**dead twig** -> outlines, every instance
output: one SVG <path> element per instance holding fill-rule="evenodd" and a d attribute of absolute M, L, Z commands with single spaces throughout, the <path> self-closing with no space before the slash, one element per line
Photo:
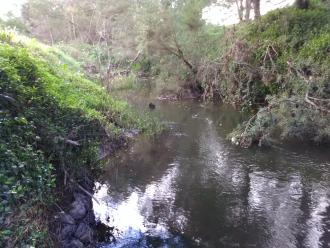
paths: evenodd
<path fill-rule="evenodd" d="M 330 110 L 324 107 L 319 105 L 312 101 L 308 94 L 308 93 L 307 91 L 304 99 L 306 103 L 310 104 L 310 105 L 315 107 L 317 109 L 323 112 L 330 114 Z"/>
<path fill-rule="evenodd" d="M 320 105 L 322 103 L 317 104 L 316 102 L 313 101 L 324 102 L 330 102 L 330 99 L 325 99 L 317 98 L 309 96 L 309 89 L 307 89 L 304 100 L 306 103 L 314 107 L 318 110 L 325 113 L 330 114 L 330 109 Z M 306 82 L 309 87 L 310 84 L 310 77 L 308 77 L 301 72 L 301 70 L 296 69 L 289 60 L 287 63 L 289 67 L 290 71 L 293 71 L 295 75 L 296 75 Z"/>
<path fill-rule="evenodd" d="M 80 146 L 80 143 L 79 142 L 68 139 L 65 139 L 65 142 L 72 145 L 76 146 Z"/>
<path fill-rule="evenodd" d="M 276 66 L 274 60 L 274 55 L 273 55 L 274 53 L 277 57 L 278 55 L 278 54 L 274 47 L 272 45 L 268 45 L 264 56 L 263 63 L 264 68 L 266 68 L 266 66 L 267 58 L 268 58 L 272 65 L 272 69 L 276 70 Z"/>
<path fill-rule="evenodd" d="M 96 202 L 100 205 L 100 202 L 90 193 L 80 185 L 81 184 L 76 183 L 79 189 L 80 189 L 86 194 L 89 196 Z"/>
<path fill-rule="evenodd" d="M 325 102 L 329 102 L 330 104 L 330 99 L 325 99 L 317 98 L 309 96 L 308 97 L 309 99 L 317 101 Z"/>

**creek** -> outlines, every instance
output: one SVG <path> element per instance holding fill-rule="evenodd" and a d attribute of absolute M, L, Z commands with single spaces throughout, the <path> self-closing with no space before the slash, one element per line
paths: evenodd
<path fill-rule="evenodd" d="M 116 157 L 110 160 L 96 187 L 95 196 L 100 203 L 93 202 L 95 217 L 105 224 L 114 228 L 113 233 L 117 241 L 100 246 L 105 248 L 142 247 L 252 247 L 262 248 L 330 247 L 330 149 L 309 146 L 298 142 L 266 148 L 254 147 L 250 149 L 242 149 L 231 144 L 226 137 L 242 118 L 240 114 L 229 106 L 186 101 L 187 102 L 157 102 L 153 114 L 161 117 L 168 130 L 154 138 L 140 137 L 127 149 L 118 153 Z M 139 102 L 135 104 L 138 108 L 147 108 L 148 102 Z"/>

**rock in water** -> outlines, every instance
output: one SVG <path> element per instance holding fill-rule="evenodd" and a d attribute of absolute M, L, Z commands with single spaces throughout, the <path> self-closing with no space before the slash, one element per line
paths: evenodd
<path fill-rule="evenodd" d="M 75 220 L 79 220 L 84 218 L 86 216 L 87 212 L 86 208 L 83 202 L 78 200 L 77 200 L 72 203 L 72 209 L 70 210 L 70 214 Z"/>
<path fill-rule="evenodd" d="M 61 231 L 60 236 L 60 240 L 64 241 L 67 240 L 71 239 L 71 238 L 74 234 L 76 231 L 77 226 L 76 225 L 72 225 L 68 224 L 64 226 Z"/>
<path fill-rule="evenodd" d="M 60 221 L 65 224 L 75 225 L 75 221 L 70 215 L 63 213 L 60 215 Z"/>
<path fill-rule="evenodd" d="M 86 224 L 84 223 L 80 223 L 74 235 L 74 236 L 85 244 L 87 244 L 92 243 L 93 233 L 92 229 Z"/>
<path fill-rule="evenodd" d="M 75 239 L 70 242 L 70 246 L 68 247 L 73 248 L 84 248 L 85 247 L 83 243 L 80 241 Z"/>

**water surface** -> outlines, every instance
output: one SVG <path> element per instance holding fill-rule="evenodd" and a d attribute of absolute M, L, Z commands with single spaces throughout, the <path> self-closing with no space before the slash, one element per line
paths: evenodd
<path fill-rule="evenodd" d="M 299 143 L 267 149 L 256 148 L 248 149 L 239 149 L 226 140 L 226 136 L 240 120 L 241 116 L 228 106 L 207 105 L 191 102 L 182 103 L 158 103 L 154 115 L 160 115 L 170 130 L 158 137 L 152 139 L 140 138 L 127 150 L 122 152 L 109 162 L 105 172 L 97 186 L 96 197 L 101 204 L 94 203 L 95 214 L 104 224 L 115 227 L 116 242 L 101 247 L 246 247 L 278 248 L 311 247 L 330 247 L 330 150 L 315 148 Z M 140 107 L 146 108 L 147 103 L 141 103 Z"/>

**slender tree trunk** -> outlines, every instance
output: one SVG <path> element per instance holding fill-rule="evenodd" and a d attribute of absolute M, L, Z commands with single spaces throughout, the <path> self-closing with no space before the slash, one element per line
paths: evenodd
<path fill-rule="evenodd" d="M 49 30 L 50 40 L 51 40 L 51 44 L 54 45 L 54 40 L 53 35 L 51 30 Z"/>
<path fill-rule="evenodd" d="M 91 16 L 89 21 L 88 36 L 87 41 L 88 43 L 92 42 L 93 38 L 92 33 L 92 25 L 94 17 L 96 14 L 96 9 L 93 9 L 93 12 Z"/>
<path fill-rule="evenodd" d="M 168 46 L 164 44 L 163 43 L 163 48 L 170 53 L 176 56 L 183 62 L 186 67 L 190 70 L 192 74 L 192 78 L 191 85 L 190 85 L 193 90 L 197 92 L 201 90 L 201 87 L 197 79 L 198 70 L 197 66 L 196 66 L 188 60 L 185 56 L 183 51 L 182 50 L 180 45 L 175 37 L 174 36 L 174 40 L 175 46 Z"/>
<path fill-rule="evenodd" d="M 73 13 L 71 11 L 70 15 L 71 13 L 71 22 L 72 32 L 74 40 L 76 40 L 77 39 L 76 26 Z"/>
<path fill-rule="evenodd" d="M 49 28 L 49 34 L 50 40 L 52 45 L 54 45 L 54 39 L 51 27 L 48 15 L 47 17 L 47 21 Z"/>
<path fill-rule="evenodd" d="M 308 9 L 310 4 L 310 1 L 308 0 L 297 0 L 295 1 L 295 5 L 297 8 L 304 9 Z"/>
<path fill-rule="evenodd" d="M 251 4 L 251 0 L 246 0 L 245 5 L 245 19 L 247 22 L 250 18 Z"/>
<path fill-rule="evenodd" d="M 260 0 L 253 0 L 253 5 L 255 17 L 255 19 L 257 19 L 261 16 L 260 11 Z"/>
<path fill-rule="evenodd" d="M 243 6 L 242 1 L 244 0 L 237 0 L 235 1 L 237 8 L 238 14 L 240 22 L 244 21 L 243 20 Z"/>

